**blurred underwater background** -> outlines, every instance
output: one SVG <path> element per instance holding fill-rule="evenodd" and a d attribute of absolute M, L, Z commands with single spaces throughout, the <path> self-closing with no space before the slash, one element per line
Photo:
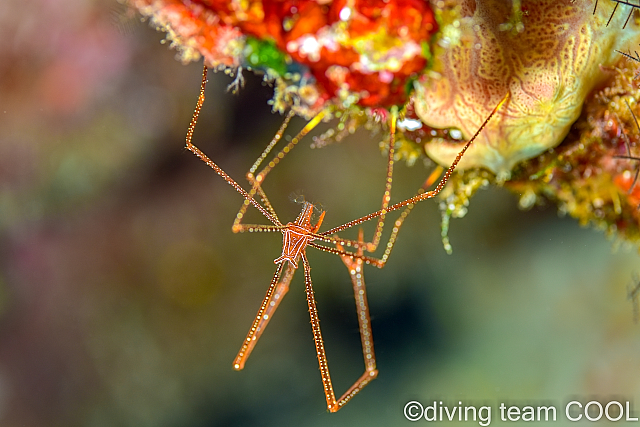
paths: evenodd
<path fill-rule="evenodd" d="M 232 363 L 266 291 L 282 246 L 280 234 L 233 234 L 230 228 L 243 197 L 183 147 L 185 133 L 198 95 L 201 66 L 179 64 L 174 52 L 159 43 L 164 37 L 112 0 L 0 2 L 0 361 L 0 426 L 144 427 L 409 425 L 402 412 L 408 401 L 494 405 L 493 422 L 500 422 L 494 409 L 501 401 L 522 405 L 552 404 L 558 408 L 558 425 L 579 425 L 564 418 L 563 407 L 570 400 L 632 401 L 640 409 L 640 329 L 626 293 L 640 267 L 637 249 L 619 248 L 596 230 L 582 228 L 572 219 L 558 217 L 554 205 L 519 211 L 516 197 L 499 187 L 483 191 L 474 198 L 465 218 L 452 220 L 449 233 L 454 253 L 447 256 L 440 240 L 440 215 L 435 200 L 419 203 L 407 220 L 385 269 L 365 268 L 379 377 L 336 414 L 327 414 L 304 294 L 301 270 L 296 274 L 290 291 L 241 373 L 232 370 Z M 381 136 L 361 131 L 339 144 L 311 150 L 306 139 L 269 175 L 264 187 L 283 221 L 293 220 L 300 208 L 288 199 L 296 191 L 327 209 L 323 230 L 379 209 L 387 160 L 378 147 Z M 193 141 L 239 182 L 283 121 L 266 103 L 273 91 L 258 78 L 245 72 L 246 86 L 237 96 L 225 91 L 231 77 L 210 73 L 207 98 Z M 308 249 L 327 355 L 336 392 L 341 395 L 364 370 L 349 272 L 337 256 Z M 411 168 L 401 161 L 396 166 L 392 202 L 412 196 L 434 166 L 419 162 Z M 302 128 L 302 120 L 292 120 L 289 133 Z M 478 422 L 445 421 L 442 425 L 472 425 Z M 265 222 L 254 210 L 248 220 Z"/>

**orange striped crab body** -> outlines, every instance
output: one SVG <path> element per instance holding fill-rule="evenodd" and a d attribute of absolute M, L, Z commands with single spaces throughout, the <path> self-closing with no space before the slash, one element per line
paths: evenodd
<path fill-rule="evenodd" d="M 273 261 L 277 264 L 287 261 L 292 264 L 294 268 L 298 268 L 298 261 L 305 250 L 309 242 L 315 240 L 313 234 L 317 232 L 321 225 L 325 214 L 324 210 L 315 224 L 312 224 L 312 214 L 316 208 L 312 203 L 304 201 L 302 210 L 294 222 L 287 223 L 282 230 L 283 238 L 283 246 L 282 255 Z"/>

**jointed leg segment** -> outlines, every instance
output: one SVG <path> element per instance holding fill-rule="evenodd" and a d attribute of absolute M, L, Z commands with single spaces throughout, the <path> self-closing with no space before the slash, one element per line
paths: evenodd
<path fill-rule="evenodd" d="M 293 272 L 289 273 L 290 268 L 288 269 L 284 279 L 280 282 L 280 277 L 282 273 L 284 263 L 280 263 L 277 267 L 269 287 L 254 321 L 244 342 L 234 361 L 233 366 L 235 370 L 242 370 L 246 361 L 270 319 L 270 316 L 264 317 L 267 311 L 273 312 L 275 308 L 270 311 L 271 303 L 277 295 L 276 303 L 276 307 L 279 302 L 288 289 L 289 282 L 293 276 Z M 280 284 L 283 284 L 281 289 Z"/>
<path fill-rule="evenodd" d="M 378 373 L 376 366 L 371 333 L 369 311 L 362 273 L 362 260 L 348 260 L 343 258 L 344 263 L 351 266 L 350 272 L 352 279 L 358 312 L 358 318 L 365 362 L 365 372 L 340 398 L 336 399 L 329 371 L 327 357 L 321 332 L 310 272 L 310 267 L 306 255 L 302 254 L 305 276 L 305 289 L 314 339 L 324 391 L 327 403 L 327 407 L 330 412 L 336 412 L 361 390 L 371 381 L 376 378 Z"/>

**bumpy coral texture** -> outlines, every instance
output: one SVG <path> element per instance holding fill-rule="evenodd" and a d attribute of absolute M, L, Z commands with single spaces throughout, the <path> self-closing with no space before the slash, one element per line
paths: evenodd
<path fill-rule="evenodd" d="M 397 153 L 412 163 L 423 151 L 444 166 L 448 166 L 460 149 L 461 142 L 473 134 L 507 92 L 511 96 L 461 160 L 465 172 L 453 176 L 443 194 L 443 238 L 446 249 L 451 250 L 446 234 L 450 217 L 464 216 L 471 194 L 490 183 L 501 184 L 519 194 L 521 207 L 526 208 L 547 198 L 557 203 L 561 211 L 631 242 L 640 243 L 640 183 L 635 180 L 640 161 L 619 156 L 639 157 L 640 131 L 631 112 L 639 116 L 638 62 L 633 60 L 640 38 L 639 13 L 629 14 L 630 7 L 603 0 L 596 9 L 594 0 L 437 1 L 439 31 L 427 2 L 416 0 L 387 1 L 379 0 L 292 1 L 258 0 L 129 0 L 159 28 L 178 49 L 184 62 L 204 57 L 206 65 L 230 70 L 240 67 L 259 69 L 275 82 L 275 109 L 291 108 L 307 118 L 330 105 L 337 107 L 341 123 L 314 142 L 316 146 L 340 139 L 360 126 L 379 129 L 368 108 L 405 104 L 413 86 L 415 90 L 398 125 Z M 383 109 L 373 110 L 384 118 Z M 630 53 L 626 58 L 616 50 Z"/>
<path fill-rule="evenodd" d="M 208 65 L 216 67 L 251 66 L 251 55 L 265 55 L 259 50 L 245 50 L 248 37 L 273 44 L 285 56 L 280 67 L 270 67 L 271 77 L 283 77 L 283 70 L 298 73 L 302 79 L 313 81 L 321 102 L 333 99 L 355 103 L 365 107 L 385 107 L 404 104 L 408 98 L 407 85 L 411 79 L 423 70 L 427 64 L 429 55 L 429 41 L 437 26 L 434 15 L 427 2 L 420 0 L 345 0 L 327 1 L 299 0 L 237 0 L 231 1 L 209 0 L 134 0 L 130 2 L 145 15 L 151 16 L 158 27 L 167 32 L 168 36 L 183 53 L 183 59 L 190 61 L 204 55 Z M 260 65 L 273 65 L 262 60 Z"/>
<path fill-rule="evenodd" d="M 244 38 L 239 29 L 223 24 L 215 14 L 201 6 L 193 5 L 187 6 L 180 0 L 131 0 L 127 3 L 135 8 L 158 29 L 167 33 L 166 37 L 173 47 L 178 50 L 181 60 L 185 63 L 198 60 L 203 56 L 208 66 L 216 68 L 236 68 L 240 66 L 240 55 L 244 47 Z"/>
<path fill-rule="evenodd" d="M 552 151 L 522 164 L 515 170 L 513 179 L 504 185 L 522 195 L 521 206 L 527 207 L 534 203 L 539 196 L 544 196 L 558 203 L 561 212 L 566 213 L 578 219 L 582 225 L 590 224 L 604 230 L 610 235 L 617 235 L 634 244 L 640 243 L 640 183 L 636 175 L 640 164 L 640 109 L 637 101 L 640 97 L 640 81 L 634 78 L 636 72 L 627 59 L 621 59 L 619 67 L 607 71 L 615 76 L 610 85 L 594 94 L 587 104 L 581 117 L 563 143 Z"/>
<path fill-rule="evenodd" d="M 614 50 L 626 50 L 640 40 L 638 26 L 632 22 L 622 29 L 627 13 L 617 12 L 607 27 L 612 5 L 600 5 L 593 16 L 593 2 L 584 0 L 523 0 L 519 11 L 514 11 L 509 3 L 499 0 L 488 0 L 483 2 L 465 1 L 458 11 L 459 19 L 452 19 L 443 30 L 444 36 L 437 51 L 436 73 L 424 74 L 417 85 L 416 112 L 428 126 L 460 128 L 466 138 L 472 135 L 507 91 L 512 92 L 510 101 L 489 124 L 462 160 L 461 168 L 485 167 L 498 175 L 500 179 L 508 179 L 513 168 L 518 162 L 538 155 L 561 142 L 580 113 L 585 97 L 608 76 L 602 69 L 613 64 L 621 55 Z M 442 165 L 449 165 L 459 150 L 459 144 L 434 142 L 425 146 L 427 154 Z"/>

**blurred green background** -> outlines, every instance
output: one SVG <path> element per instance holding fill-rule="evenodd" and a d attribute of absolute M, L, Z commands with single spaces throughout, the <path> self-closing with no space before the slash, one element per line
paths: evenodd
<path fill-rule="evenodd" d="M 386 269 L 365 268 L 380 377 L 335 415 L 326 412 L 300 272 L 242 373 L 230 367 L 267 287 L 282 247 L 280 234 L 232 234 L 230 225 L 243 199 L 217 175 L 183 148 L 185 132 L 197 97 L 201 65 L 184 66 L 175 60 L 175 52 L 160 44 L 162 36 L 112 0 L 0 2 L 0 426 L 168 426 L 391 426 L 411 424 L 402 414 L 408 400 L 494 405 L 492 425 L 497 424 L 495 406 L 506 401 L 520 405 L 550 403 L 558 408 L 558 425 L 582 425 L 567 422 L 562 409 L 569 399 L 633 400 L 640 396 L 640 326 L 635 323 L 626 291 L 639 264 L 636 249 L 615 251 L 602 234 L 557 216 L 554 206 L 518 211 L 516 197 L 500 189 L 484 190 L 473 199 L 467 217 L 452 221 L 450 235 L 454 253 L 448 257 L 441 246 L 437 202 L 425 201 L 409 217 Z M 325 229 L 378 209 L 384 182 L 385 159 L 378 147 L 379 137 L 360 132 L 342 143 L 313 151 L 304 140 L 269 176 L 265 186 L 283 222 L 294 219 L 300 207 L 288 199 L 296 190 L 326 207 Z M 270 113 L 271 88 L 246 73 L 247 85 L 237 96 L 224 92 L 230 77 L 210 74 L 207 100 L 193 141 L 240 182 L 283 119 Z M 337 256 L 308 250 L 334 387 L 339 395 L 364 371 L 349 273 Z M 397 164 L 393 200 L 411 196 L 429 173 L 430 166 Z M 304 124 L 295 119 L 292 132 Z M 254 211 L 248 219 L 263 221 Z"/>

